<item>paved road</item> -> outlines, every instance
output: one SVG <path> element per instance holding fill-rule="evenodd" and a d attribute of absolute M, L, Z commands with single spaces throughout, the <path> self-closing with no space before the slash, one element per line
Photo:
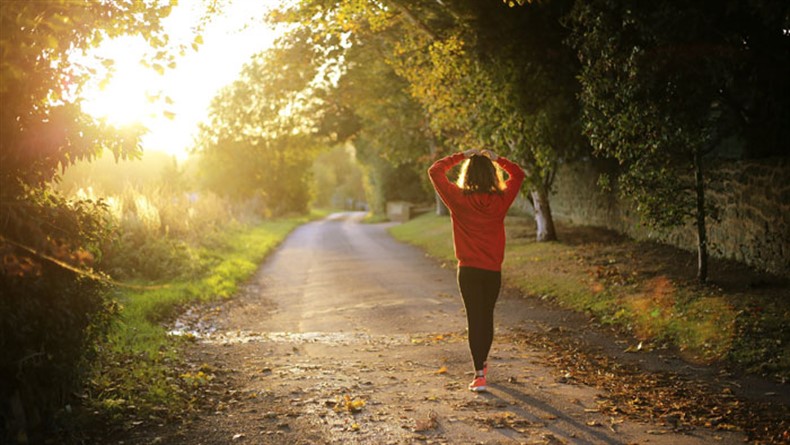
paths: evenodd
<path fill-rule="evenodd" d="M 360 224 L 363 213 L 342 213 L 298 228 L 260 270 L 258 282 L 261 297 L 274 302 L 277 306 L 271 317 L 261 317 L 255 304 L 247 308 L 251 316 L 234 321 L 239 327 L 294 332 L 363 332 L 373 334 L 416 333 L 459 328 L 455 315 L 460 307 L 456 298 L 447 298 L 456 293 L 453 271 L 442 268 L 414 248 L 398 243 L 385 231 L 385 225 Z M 426 316 L 452 312 L 452 316 Z"/>
<path fill-rule="evenodd" d="M 571 327 L 585 323 L 585 318 L 541 306 L 517 296 L 503 295 L 497 308 L 497 337 L 491 355 L 490 393 L 477 395 L 465 390 L 472 370 L 465 340 L 465 318 L 455 284 L 454 266 L 443 267 L 416 248 L 395 242 L 386 232 L 387 224 L 360 224 L 361 213 L 343 213 L 297 228 L 267 261 L 239 297 L 219 310 L 212 323 L 217 329 L 194 346 L 192 359 L 214 374 L 215 409 L 191 423 L 162 433 L 162 443 L 218 444 L 223 443 L 275 444 L 342 443 L 391 444 L 419 443 L 670 444 L 741 443 L 743 437 L 700 429 L 680 435 L 661 423 L 644 423 L 597 413 L 600 390 L 558 380 L 556 370 L 542 364 L 546 353 L 516 340 L 515 328 L 540 329 L 548 319 Z"/>

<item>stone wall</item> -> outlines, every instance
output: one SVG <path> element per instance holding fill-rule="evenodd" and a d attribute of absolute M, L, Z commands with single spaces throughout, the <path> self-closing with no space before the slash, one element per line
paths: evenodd
<path fill-rule="evenodd" d="M 790 158 L 774 158 L 769 160 L 723 162 L 711 168 L 712 181 L 706 196 L 719 210 L 719 221 L 708 221 L 709 249 L 711 256 L 736 260 L 785 277 L 790 277 Z M 638 239 L 649 239 L 674 245 L 687 250 L 696 250 L 695 228 L 691 225 L 664 233 L 650 230 L 640 224 L 638 217 L 628 203 L 617 198 L 614 193 L 603 193 L 596 183 L 601 172 L 614 172 L 616 165 L 593 160 L 560 166 L 551 198 L 552 213 L 557 219 L 573 223 L 598 226 L 612 229 Z"/>

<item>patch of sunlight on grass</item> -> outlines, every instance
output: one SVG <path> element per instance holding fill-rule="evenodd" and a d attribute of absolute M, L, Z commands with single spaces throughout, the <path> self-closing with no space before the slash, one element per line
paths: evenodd
<path fill-rule="evenodd" d="M 626 297 L 622 299 L 624 309 L 630 313 L 633 330 L 637 338 L 644 340 L 665 337 L 669 326 L 675 314 L 676 290 L 671 280 L 663 276 L 658 276 L 646 282 L 643 286 L 643 291 Z"/>
<path fill-rule="evenodd" d="M 584 271 L 568 266 L 568 260 L 573 253 L 567 246 L 557 242 L 538 242 L 521 238 L 508 243 L 503 270 L 505 280 L 527 294 L 541 298 L 549 297 L 563 306 L 576 310 L 600 312 L 609 306 L 610 297 L 603 293 L 596 293 L 588 283 L 588 278 Z"/>
<path fill-rule="evenodd" d="M 670 325 L 670 331 L 674 334 L 678 345 L 688 358 L 705 362 L 718 360 L 729 353 L 735 338 L 737 313 L 733 308 L 723 297 L 710 296 L 700 298 L 690 303 L 675 314 Z"/>

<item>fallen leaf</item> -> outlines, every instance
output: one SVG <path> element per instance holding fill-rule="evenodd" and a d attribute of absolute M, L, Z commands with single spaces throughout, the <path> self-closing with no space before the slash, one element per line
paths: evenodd
<path fill-rule="evenodd" d="M 630 346 L 624 350 L 624 352 L 629 353 L 638 352 L 642 350 L 643 346 L 643 342 L 640 341 L 638 345 L 634 346 Z"/>
<path fill-rule="evenodd" d="M 425 431 L 432 430 L 438 427 L 437 414 L 433 411 L 431 411 L 426 418 L 416 420 L 416 424 L 413 432 L 420 432 Z"/>
<path fill-rule="evenodd" d="M 353 399 L 348 395 L 344 395 L 342 400 L 338 400 L 335 404 L 333 410 L 336 412 L 340 412 L 345 411 L 353 413 L 360 412 L 366 403 L 364 400 L 357 398 Z"/>

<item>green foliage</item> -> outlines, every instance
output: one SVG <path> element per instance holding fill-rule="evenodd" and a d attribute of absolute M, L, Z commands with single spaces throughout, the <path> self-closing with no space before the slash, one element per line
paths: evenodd
<path fill-rule="evenodd" d="M 106 235 L 106 222 L 109 218 L 103 204 L 92 201 L 68 201 L 48 190 L 32 189 L 20 197 L 2 203 L 7 210 L 3 215 L 3 236 L 0 240 L 0 315 L 0 347 L 4 351 L 0 360 L 0 397 L 3 407 L 2 417 L 15 420 L 23 435 L 28 434 L 35 439 L 52 416 L 65 402 L 82 377 L 86 360 L 91 356 L 95 342 L 102 336 L 115 307 L 106 296 L 106 286 L 90 276 L 73 272 L 77 269 L 91 270 L 98 252 L 99 243 Z M 23 413 L 27 423 L 5 411 L 13 406 Z M 0 437 L 17 432 L 5 430 L 11 424 L 0 427 Z M 5 238 L 10 232 L 15 235 L 13 240 Z"/>
<path fill-rule="evenodd" d="M 423 1 L 411 2 L 389 1 L 365 8 L 356 0 L 341 0 L 332 2 L 305 1 L 289 12 L 288 18 L 305 26 L 314 26 L 328 35 L 343 35 L 348 41 L 344 54 L 345 69 L 336 89 L 331 95 L 333 108 L 341 113 L 350 113 L 357 118 L 337 121 L 358 123 L 358 139 L 370 139 L 361 146 L 373 148 L 373 152 L 396 164 L 405 160 L 422 163 L 420 172 L 439 154 L 465 147 L 487 147 L 518 160 L 528 171 L 528 183 L 540 201 L 541 217 L 550 220 L 548 197 L 557 162 L 576 155 L 587 147 L 579 129 L 578 84 L 575 79 L 578 63 L 563 41 L 568 32 L 559 22 L 570 6 L 567 2 L 548 2 L 531 5 L 517 11 L 500 6 L 470 2 L 442 3 Z"/>
<path fill-rule="evenodd" d="M 313 183 L 313 206 L 323 208 L 353 208 L 355 203 L 365 203 L 366 197 L 364 170 L 357 161 L 355 156 L 348 146 L 339 145 L 326 152 L 319 154 L 314 162 L 312 171 Z"/>
<path fill-rule="evenodd" d="M 160 31 L 159 20 L 170 12 L 170 4 L 112 1 L 107 2 L 51 0 L 0 2 L 0 163 L 0 251 L 3 261 L 0 273 L 2 316 L 2 386 L 0 400 L 5 420 L 0 429 L 4 441 L 10 434 L 14 440 L 39 442 L 42 428 L 51 426 L 53 414 L 78 382 L 83 361 L 102 332 L 112 311 L 101 283 L 93 279 L 99 275 L 91 270 L 105 235 L 106 212 L 102 202 L 79 200 L 70 202 L 47 187 L 58 173 L 78 160 L 93 159 L 106 149 L 119 158 L 138 156 L 141 128 L 114 129 L 83 114 L 78 98 L 87 79 L 97 74 L 93 68 L 72 64 L 70 57 L 95 47 L 105 39 L 129 33 L 140 34 L 154 47 L 161 48 L 168 38 Z"/>
<path fill-rule="evenodd" d="M 669 2 L 634 5 L 602 0 L 577 3 L 571 16 L 575 31 L 570 42 L 578 49 L 583 68 L 581 74 L 587 131 L 596 149 L 625 163 L 638 161 L 641 151 L 650 155 L 666 152 L 670 155 L 710 150 L 727 137 L 746 143 L 745 156 L 783 154 L 790 136 L 786 124 L 790 107 L 781 98 L 790 86 L 790 58 L 787 51 L 787 30 L 788 5 L 775 2 L 749 2 L 705 3 Z"/>
<path fill-rule="evenodd" d="M 76 2 L 60 0 L 47 2 L 3 2 L 0 8 L 0 26 L 3 30 L 0 48 L 2 53 L 0 101 L 4 104 L 0 112 L 2 177 L 3 188 L 16 187 L 19 180 L 27 184 L 40 184 L 53 178 L 59 168 L 64 168 L 77 160 L 94 158 L 106 147 L 119 157 L 134 156 L 139 153 L 140 128 L 121 132 L 93 120 L 81 112 L 79 103 L 75 101 L 85 80 L 94 74 L 89 67 L 76 66 L 69 63 L 69 55 L 97 46 L 104 39 L 128 33 L 141 34 L 154 46 L 162 46 L 167 39 L 159 30 L 159 19 L 170 13 L 170 4 L 149 5 L 132 2 Z"/>
<path fill-rule="evenodd" d="M 428 201 L 429 195 L 426 190 L 424 179 L 426 175 L 419 171 L 420 164 L 412 162 L 395 166 L 380 158 L 375 158 L 368 161 L 370 186 L 373 190 L 369 197 L 370 210 L 377 215 L 385 215 L 387 201 L 406 201 L 414 203 L 420 203 Z"/>
<path fill-rule="evenodd" d="M 80 164 L 66 173 L 61 187 L 68 190 L 77 198 L 96 200 L 99 195 L 107 211 L 107 217 L 104 225 L 107 233 L 101 239 L 100 267 L 118 280 L 168 280 L 193 276 L 209 266 L 197 259 L 199 249 L 213 245 L 215 235 L 241 221 L 253 220 L 248 209 L 237 209 L 214 194 L 191 192 L 193 182 L 187 165 L 179 166 L 170 157 L 147 154 L 141 160 L 116 162 L 105 158 L 95 164 Z"/>
<path fill-rule="evenodd" d="M 394 62 L 399 72 L 409 81 L 412 93 L 428 112 L 433 130 L 446 138 L 452 146 L 484 146 L 517 159 L 528 171 L 527 183 L 533 188 L 549 188 L 557 161 L 576 155 L 585 146 L 578 125 L 577 83 L 575 77 L 577 66 L 573 55 L 562 42 L 567 32 L 559 23 L 568 8 L 566 2 L 551 2 L 515 10 L 471 3 L 458 6 L 463 12 L 444 11 L 456 18 L 438 39 L 426 37 L 407 39 L 399 46 Z"/>
<path fill-rule="evenodd" d="M 310 167 L 316 151 L 315 142 L 310 136 L 317 131 L 308 111 L 313 105 L 311 90 L 312 82 L 321 82 L 316 76 L 318 68 L 310 65 L 311 54 L 316 51 L 313 38 L 307 30 L 298 30 L 279 40 L 276 48 L 255 56 L 243 69 L 239 80 L 227 87 L 213 100 L 210 110 L 210 123 L 201 126 L 197 149 L 202 156 L 200 169 L 206 186 L 211 190 L 235 200 L 254 198 L 260 199 L 271 214 L 280 215 L 292 212 L 305 213 L 310 199 L 309 191 Z"/>
<path fill-rule="evenodd" d="M 345 119 L 356 124 L 355 131 L 346 135 L 352 139 L 359 160 L 366 168 L 370 187 L 368 199 L 375 214 L 383 214 L 386 201 L 405 200 L 415 202 L 427 201 L 430 197 L 424 165 L 434 147 L 426 127 L 424 113 L 417 102 L 408 95 L 407 89 L 408 85 L 380 55 L 389 51 L 390 43 L 380 40 L 364 41 L 360 36 L 352 35 L 353 42 L 344 55 L 346 65 L 336 87 L 327 94 L 324 122 L 344 113 L 350 116 Z"/>
<path fill-rule="evenodd" d="M 681 226 L 692 218 L 697 225 L 700 281 L 707 276 L 706 216 L 712 213 L 704 192 L 709 181 L 703 167 L 725 140 L 746 141 L 748 151 L 781 153 L 790 141 L 790 130 L 775 117 L 790 118 L 788 102 L 766 98 L 790 91 L 790 54 L 787 50 L 786 22 L 790 7 L 776 2 L 748 2 L 706 3 L 670 2 L 630 4 L 609 0 L 576 2 L 571 18 L 575 30 L 570 42 L 578 51 L 582 66 L 580 75 L 586 132 L 597 154 L 617 159 L 623 167 L 618 183 L 620 194 L 633 200 L 645 223 L 658 228 Z M 763 99 L 776 116 L 763 119 L 754 101 Z M 764 65 L 769 59 L 771 67 Z"/>
<path fill-rule="evenodd" d="M 315 67 L 330 66 L 337 79 L 323 83 L 315 92 L 317 100 L 316 107 L 309 111 L 318 124 L 316 136 L 322 146 L 349 141 L 353 144 L 357 159 L 365 167 L 367 199 L 374 213 L 383 214 L 385 201 L 406 198 L 413 201 L 425 201 L 428 197 L 427 187 L 421 189 L 420 184 L 427 184 L 424 173 L 424 165 L 434 149 L 421 108 L 407 93 L 408 83 L 397 75 L 384 56 L 392 52 L 393 36 L 383 39 L 374 34 L 381 31 L 387 32 L 393 14 L 383 7 L 356 0 L 331 3 L 303 2 L 293 9 L 276 14 L 276 20 L 292 22 L 297 29 L 309 29 L 322 49 L 311 62 Z"/>
<path fill-rule="evenodd" d="M 122 232 L 112 245 L 106 248 L 104 265 L 116 278 L 126 280 L 144 277 L 156 281 L 177 277 L 191 276 L 200 270 L 201 265 L 196 258 L 195 252 L 185 242 L 167 237 L 152 236 L 146 231 Z"/>
<path fill-rule="evenodd" d="M 159 280 L 189 277 L 201 272 L 206 265 L 197 258 L 199 248 L 213 242 L 213 236 L 224 228 L 231 227 L 237 224 L 237 219 L 229 205 L 210 193 L 178 193 L 167 189 L 148 186 L 140 189 L 128 187 L 122 195 L 107 198 L 115 218 L 112 223 L 114 237 L 106 239 L 103 245 L 102 267 L 116 278 L 125 280 L 132 279 Z"/>
<path fill-rule="evenodd" d="M 107 288 L 94 280 L 82 277 L 53 264 L 43 264 L 40 276 L 29 275 L 18 277 L 0 274 L 0 286 L 3 290 L 0 300 L 0 346 L 4 351 L 0 365 L 0 378 L 3 382 L 0 394 L 5 404 L 19 407 L 24 413 L 27 424 L 16 425 L 26 427 L 32 441 L 37 441 L 41 432 L 52 418 L 70 399 L 72 391 L 78 387 L 86 373 L 89 361 L 95 356 L 95 346 L 106 331 L 112 315 L 116 314 L 116 307 L 106 296 Z M 0 430 L 3 437 L 13 432 L 5 429 L 13 424 L 5 424 Z M 3 417 L 9 421 L 22 421 L 3 412 Z"/>
<path fill-rule="evenodd" d="M 598 154 L 613 157 L 627 167 L 619 179 L 620 193 L 636 201 L 645 221 L 658 227 L 681 225 L 694 214 L 695 206 L 691 153 L 709 149 L 707 139 L 712 136 L 712 130 L 706 126 L 708 111 L 718 83 L 714 79 L 692 78 L 705 69 L 688 70 L 676 60 L 678 53 L 667 39 L 675 38 L 679 33 L 670 26 L 678 13 L 672 5 L 652 6 L 634 10 L 620 6 L 610 9 L 603 6 L 605 2 L 590 2 L 577 6 L 574 16 L 578 22 L 578 34 L 574 37 L 584 63 L 581 79 L 584 86 L 582 97 L 585 107 L 586 130 Z M 700 68 L 705 67 L 707 60 L 694 60 Z"/>

